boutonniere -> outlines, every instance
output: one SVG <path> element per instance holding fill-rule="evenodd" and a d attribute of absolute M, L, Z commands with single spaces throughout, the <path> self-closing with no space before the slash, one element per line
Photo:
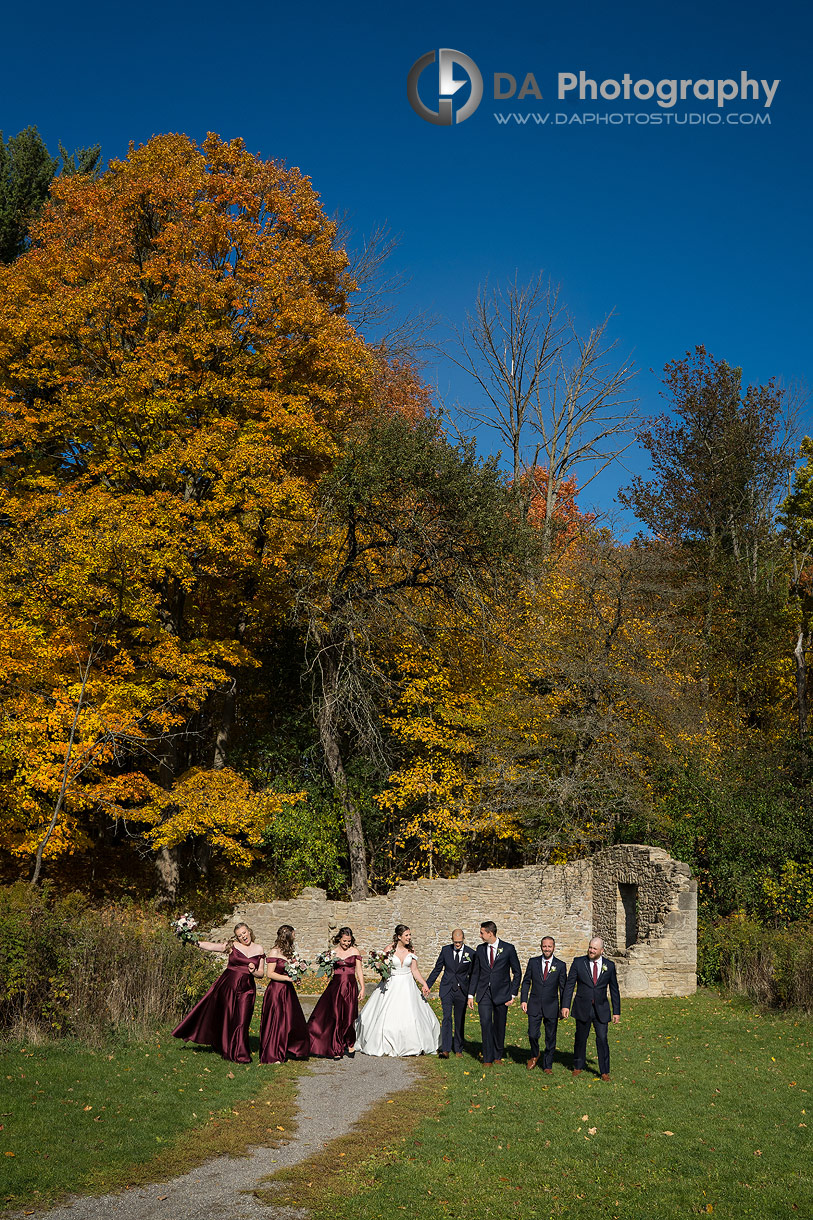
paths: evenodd
<path fill-rule="evenodd" d="M 602 968 L 601 973 L 603 974 L 607 969 L 606 965 L 602 965 Z"/>
<path fill-rule="evenodd" d="M 551 974 L 555 972 L 557 968 L 554 966 L 553 965 L 550 969 L 549 973 L 551 973 Z"/>
<path fill-rule="evenodd" d="M 503 951 L 502 947 L 498 949 L 497 952 L 496 956 L 499 957 L 503 952 Z"/>
<path fill-rule="evenodd" d="M 471 959 L 469 954 L 465 954 L 462 959 L 464 963 L 470 961 Z"/>

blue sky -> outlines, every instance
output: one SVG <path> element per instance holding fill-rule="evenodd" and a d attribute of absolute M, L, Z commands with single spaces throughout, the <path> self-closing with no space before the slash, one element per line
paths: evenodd
<path fill-rule="evenodd" d="M 809 6 L 782 0 L 770 6 L 747 2 L 671 6 L 587 0 L 580 5 L 416 3 L 410 6 L 223 4 L 158 5 L 146 0 L 139 6 L 43 4 L 7 15 L 0 126 L 7 136 L 33 122 L 52 149 L 101 142 L 105 158 L 126 154 L 127 144 L 166 131 L 243 137 L 250 150 L 297 165 L 311 177 L 329 212 L 347 209 L 362 233 L 384 220 L 403 237 L 396 261 L 411 277 L 403 306 L 418 305 L 453 323 L 461 323 L 482 281 L 549 272 L 581 324 L 587 327 L 615 309 L 612 334 L 641 370 L 636 387 L 643 415 L 660 410 L 659 370 L 698 341 L 758 382 L 773 376 L 813 384 L 811 349 L 811 63 L 813 20 Z M 556 98 L 556 73 L 581 71 L 596 79 L 736 78 L 745 69 L 752 78 L 781 81 L 769 112 L 758 102 L 728 102 L 723 112 L 770 113 L 770 126 L 569 125 L 500 126 L 494 113 L 657 112 L 654 101 L 577 103 Z M 476 114 L 460 125 L 439 128 L 420 120 L 406 101 L 406 75 L 416 58 L 438 46 L 455 48 L 474 58 L 484 78 L 484 98 Z M 520 80 L 531 71 L 543 92 L 543 101 L 493 102 L 492 74 L 509 71 Z M 472 397 L 472 388 L 439 360 L 426 371 L 449 399 Z M 608 471 L 587 497 L 607 509 L 628 472 Z M 676 105 L 675 112 L 712 113 L 715 103 L 695 101 Z M 428 105 L 432 97 L 431 69 L 420 81 Z M 643 457 L 633 452 L 627 464 L 639 468 Z"/>

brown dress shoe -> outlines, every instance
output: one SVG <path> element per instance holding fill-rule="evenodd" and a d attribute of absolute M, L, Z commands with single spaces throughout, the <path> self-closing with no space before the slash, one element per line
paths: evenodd
<path fill-rule="evenodd" d="M 462 1057 L 462 1052 L 455 1052 L 455 1056 L 458 1057 Z"/>
<path fill-rule="evenodd" d="M 449 1058 L 449 1054 L 450 1053 L 442 1051 L 438 1052 L 438 1058 L 443 1059 L 447 1059 Z"/>
<path fill-rule="evenodd" d="M 492 1061 L 484 1061 L 483 1066 L 486 1067 L 493 1067 L 494 1065 Z"/>
<path fill-rule="evenodd" d="M 582 1069 L 573 1069 L 572 1072 L 572 1076 L 575 1077 L 582 1073 Z"/>
<path fill-rule="evenodd" d="M 545 1068 L 543 1070 L 545 1074 L 552 1074 L 552 1069 L 550 1068 Z"/>
<path fill-rule="evenodd" d="M 527 1062 L 526 1066 L 529 1071 L 534 1069 L 538 1061 L 537 1057 L 531 1057 Z"/>
<path fill-rule="evenodd" d="M 601 1076 L 601 1080 L 606 1082 L 610 1080 L 610 1074 L 608 1073 L 602 1073 Z"/>
<path fill-rule="evenodd" d="M 497 1065 L 502 1065 L 504 1061 L 501 1057 L 500 1059 L 497 1059 L 493 1062 Z"/>

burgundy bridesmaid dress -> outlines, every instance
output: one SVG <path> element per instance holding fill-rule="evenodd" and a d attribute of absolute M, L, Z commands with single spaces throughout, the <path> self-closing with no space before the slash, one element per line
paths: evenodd
<path fill-rule="evenodd" d="M 211 1046 L 227 1059 L 239 1063 L 251 1063 L 248 1042 L 248 1034 L 256 997 L 256 985 L 254 975 L 249 969 L 249 962 L 253 962 L 256 970 L 263 960 L 263 954 L 250 958 L 234 945 L 230 953 L 226 968 L 206 994 L 183 1019 L 173 1032 L 173 1036 L 189 1041 Z"/>
<path fill-rule="evenodd" d="M 318 1001 L 308 1022 L 310 1053 L 317 1056 L 337 1058 L 342 1056 L 349 1045 L 355 1045 L 355 1024 L 358 1014 L 358 991 L 355 975 L 355 964 L 361 955 L 357 954 L 344 959 L 335 959 L 334 973 L 328 986 Z"/>
<path fill-rule="evenodd" d="M 309 1056 L 309 1039 L 308 1028 L 298 996 L 292 984 L 269 978 L 263 1002 L 260 1029 L 260 1063 L 281 1063 L 288 1057 L 301 1059 Z M 266 956 L 268 968 L 282 974 L 287 959 L 270 956 Z"/>

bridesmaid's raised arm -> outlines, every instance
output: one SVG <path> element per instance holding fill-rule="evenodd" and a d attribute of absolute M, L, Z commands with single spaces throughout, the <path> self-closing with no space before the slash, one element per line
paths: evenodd
<path fill-rule="evenodd" d="M 217 942 L 197 941 L 197 947 L 208 952 L 226 952 L 228 948 L 227 942 Z"/>
<path fill-rule="evenodd" d="M 359 1000 L 362 1001 L 365 997 L 365 982 L 363 970 L 363 958 L 360 949 L 356 958 L 355 967 L 355 974 L 359 989 Z"/>

